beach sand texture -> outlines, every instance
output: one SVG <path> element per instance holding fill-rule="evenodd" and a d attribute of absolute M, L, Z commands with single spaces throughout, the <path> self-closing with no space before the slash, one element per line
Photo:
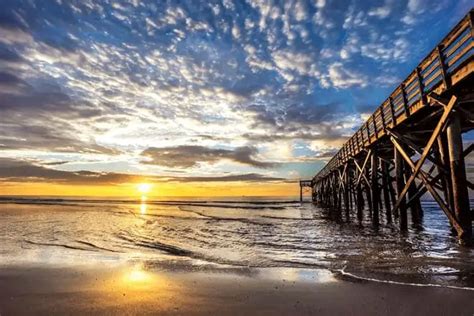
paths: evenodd
<path fill-rule="evenodd" d="M 474 308 L 474 292 L 454 289 L 385 284 L 372 282 L 350 282 L 331 278 L 324 280 L 295 280 L 255 275 L 239 275 L 228 272 L 224 273 L 202 272 L 144 271 L 122 266 L 109 269 L 84 267 L 66 268 L 3 268 L 0 272 L 0 315 L 472 315 Z"/>

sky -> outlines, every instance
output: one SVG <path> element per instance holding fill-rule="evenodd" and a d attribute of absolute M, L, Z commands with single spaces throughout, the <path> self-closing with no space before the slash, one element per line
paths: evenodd
<path fill-rule="evenodd" d="M 316 0 L 310 1 L 152 1 L 124 0 L 36 1 L 0 0 L 0 194 L 53 195 L 129 195 L 138 182 L 153 183 L 153 195 L 292 195 L 300 190 L 295 180 L 312 178 L 373 111 L 472 7 L 472 1 L 387 0 L 383 1 Z"/>

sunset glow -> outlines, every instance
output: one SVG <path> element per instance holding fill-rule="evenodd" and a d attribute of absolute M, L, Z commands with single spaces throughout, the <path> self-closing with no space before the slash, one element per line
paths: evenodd
<path fill-rule="evenodd" d="M 470 6 L 465 2 L 444 2 L 433 8 L 431 19 L 419 24 L 412 6 L 357 2 L 345 7 L 325 1 L 280 4 L 268 2 L 204 2 L 200 4 L 168 2 L 153 6 L 139 1 L 124 1 L 123 5 L 106 1 L 81 2 L 55 1 L 13 1 L 4 4 L 2 11 L 9 22 L 0 26 L 0 63 L 2 67 L 0 88 L 0 194 L 13 195 L 136 196 L 137 192 L 145 196 L 248 195 L 297 195 L 297 180 L 311 178 L 367 118 L 375 105 L 379 104 L 437 41 L 440 37 Z M 424 27 L 426 36 L 420 41 L 418 35 Z"/>

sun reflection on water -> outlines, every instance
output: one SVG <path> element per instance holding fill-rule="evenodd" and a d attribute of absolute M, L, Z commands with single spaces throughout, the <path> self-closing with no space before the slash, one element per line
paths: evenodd
<path fill-rule="evenodd" d="M 143 216 L 144 215 L 147 213 L 147 204 L 144 202 L 143 201 L 140 205 L 140 212 Z"/>
<path fill-rule="evenodd" d="M 126 271 L 124 277 L 124 281 L 126 284 L 133 285 L 142 285 L 151 283 L 153 276 L 152 274 L 146 271 L 140 266 L 134 266 L 130 270 Z"/>

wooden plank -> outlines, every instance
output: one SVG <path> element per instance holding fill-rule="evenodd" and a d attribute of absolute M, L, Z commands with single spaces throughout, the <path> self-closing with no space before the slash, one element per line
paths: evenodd
<path fill-rule="evenodd" d="M 442 41 L 441 44 L 442 44 L 446 47 L 447 47 L 458 38 L 465 29 L 466 25 L 469 24 L 469 15 L 470 15 L 472 11 L 466 15 L 449 33 Z"/>
<path fill-rule="evenodd" d="M 423 77 L 427 77 L 428 76 L 430 72 L 432 72 L 434 68 L 436 68 L 439 64 L 439 58 L 438 60 L 436 49 L 434 49 L 430 55 L 428 59 L 427 59 L 419 65 Z"/>
<path fill-rule="evenodd" d="M 454 57 L 448 61 L 446 63 L 446 67 L 448 68 L 452 66 L 460 59 L 464 57 L 464 55 L 474 47 L 474 41 L 471 41 L 470 44 L 465 47 Z"/>
<path fill-rule="evenodd" d="M 459 35 L 460 36 L 454 39 L 459 41 L 454 45 L 450 47 L 449 46 L 445 44 L 445 48 L 443 52 L 444 53 L 446 57 L 450 57 L 453 53 L 467 41 L 471 38 L 471 33 L 469 25 L 467 25 L 461 29 Z M 463 32 L 467 32 L 462 37 L 461 36 Z"/>
<path fill-rule="evenodd" d="M 424 85 L 425 87 L 430 86 L 431 82 L 432 84 L 434 80 L 438 80 L 437 79 L 440 74 L 443 76 L 443 73 L 442 69 L 440 68 L 438 69 L 436 69 L 431 75 L 430 73 L 430 78 L 428 80 L 424 80 Z M 425 76 L 425 78 L 427 77 L 429 76 Z"/>

